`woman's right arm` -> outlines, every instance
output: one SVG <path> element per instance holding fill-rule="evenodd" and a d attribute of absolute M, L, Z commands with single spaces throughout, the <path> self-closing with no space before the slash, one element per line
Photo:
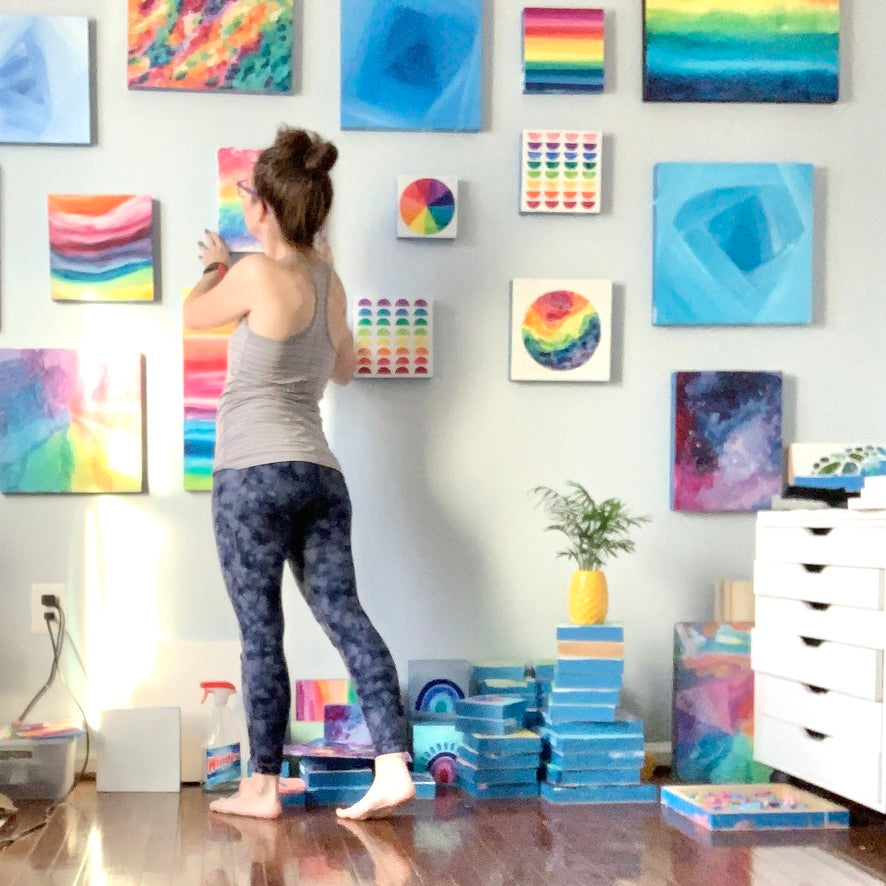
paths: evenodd
<path fill-rule="evenodd" d="M 331 270 L 328 299 L 328 323 L 330 339 L 337 350 L 331 376 L 332 381 L 342 386 L 348 384 L 353 377 L 357 366 L 357 356 L 353 336 L 347 321 L 347 300 L 342 284 L 335 271 Z"/>

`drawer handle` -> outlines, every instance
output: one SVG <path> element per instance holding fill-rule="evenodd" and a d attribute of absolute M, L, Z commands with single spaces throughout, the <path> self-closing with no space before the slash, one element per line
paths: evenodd
<path fill-rule="evenodd" d="M 809 527 L 809 531 L 814 535 L 819 536 L 826 536 L 831 532 L 833 527 Z"/>
<path fill-rule="evenodd" d="M 821 573 L 825 569 L 825 565 L 821 564 L 802 564 L 803 569 L 808 572 L 813 573 Z"/>
<path fill-rule="evenodd" d="M 830 608 L 831 604 L 824 603 L 818 602 L 804 601 L 805 606 L 811 609 L 818 611 L 825 611 Z"/>
<path fill-rule="evenodd" d="M 819 647 L 824 642 L 822 639 L 818 639 L 809 637 L 800 637 L 801 641 L 807 646 L 812 647 Z"/>
<path fill-rule="evenodd" d="M 828 692 L 829 690 L 823 687 L 810 684 L 802 684 L 806 690 L 814 694 L 823 694 Z"/>
<path fill-rule="evenodd" d="M 808 737 L 816 741 L 824 741 L 828 737 L 826 734 L 807 728 L 803 728 Z"/>

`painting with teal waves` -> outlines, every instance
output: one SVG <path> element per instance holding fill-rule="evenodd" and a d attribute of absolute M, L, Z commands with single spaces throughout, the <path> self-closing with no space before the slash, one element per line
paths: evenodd
<path fill-rule="evenodd" d="M 788 485 L 819 489 L 842 490 L 849 492 L 861 492 L 865 485 L 865 478 L 886 476 L 886 444 L 813 443 L 795 442 L 788 447 Z"/>
<path fill-rule="evenodd" d="M 37 15 L 0 15 L 0 143 L 88 145 L 92 143 L 90 87 L 89 25 L 86 17 Z"/>
<path fill-rule="evenodd" d="M 644 0 L 644 100 L 660 102 L 764 102 L 833 103 L 838 99 L 840 7 L 839 0 Z"/>
<path fill-rule="evenodd" d="M 731 163 L 660 163 L 654 169 L 653 219 L 653 323 L 657 325 L 801 325 L 811 323 L 813 290 L 813 168 L 811 164 Z"/>
<path fill-rule="evenodd" d="M 772 497 L 782 490 L 782 374 L 777 372 L 731 371 L 690 371 L 673 373 L 672 509 L 676 511 L 716 512 L 760 510 L 770 508 Z"/>
<path fill-rule="evenodd" d="M 481 127 L 483 0 L 370 0 L 341 0 L 341 125 L 342 129 L 394 130 L 478 131 Z"/>
<path fill-rule="evenodd" d="M 754 677 L 750 661 L 751 623 L 686 622 L 676 624 L 674 634 L 673 751 L 674 771 L 683 782 L 720 784 L 766 782 L 773 770 L 753 760 Z"/>

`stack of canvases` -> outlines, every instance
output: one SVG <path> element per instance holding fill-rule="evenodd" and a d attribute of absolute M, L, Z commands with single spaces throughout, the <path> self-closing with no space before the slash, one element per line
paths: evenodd
<path fill-rule="evenodd" d="M 656 786 L 641 782 L 644 740 L 642 722 L 618 711 L 624 664 L 623 627 L 613 624 L 596 625 L 562 625 L 557 628 L 557 664 L 549 702 L 543 714 L 544 725 L 540 729 L 545 745 L 545 770 L 539 793 L 546 800 L 557 803 L 653 802 L 657 800 Z"/>
<path fill-rule="evenodd" d="M 538 795 L 538 774 L 542 744 L 540 736 L 523 726 L 527 705 L 526 700 L 510 695 L 476 695 L 456 702 L 456 726 L 463 734 L 456 762 L 459 785 L 473 797 L 488 799 L 534 797 Z"/>

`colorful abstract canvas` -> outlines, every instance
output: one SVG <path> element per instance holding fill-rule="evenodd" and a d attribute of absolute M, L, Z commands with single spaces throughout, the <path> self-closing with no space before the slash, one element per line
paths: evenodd
<path fill-rule="evenodd" d="M 153 203 L 150 195 L 48 195 L 51 298 L 58 301 L 117 302 L 149 302 L 154 300 L 153 223 Z"/>
<path fill-rule="evenodd" d="M 288 93 L 292 90 L 293 0 L 214 0 L 210 3 L 183 3 L 178 0 L 128 0 L 128 84 L 130 89 L 168 89 L 204 92 L 218 91 L 271 94 Z"/>
<path fill-rule="evenodd" d="M 609 381 L 611 367 L 612 283 L 604 280 L 557 280 L 515 279 L 511 284 L 510 380 L 582 382 L 586 381 Z"/>
<path fill-rule="evenodd" d="M 792 443 L 788 449 L 788 485 L 822 489 L 841 489 L 850 492 L 859 492 L 864 486 L 866 477 L 886 476 L 886 444 Z"/>
<path fill-rule="evenodd" d="M 604 90 L 604 9 L 591 8 L 529 7 L 523 9 L 523 45 L 524 93 L 598 93 Z"/>
<path fill-rule="evenodd" d="M 0 349 L 0 491 L 7 493 L 107 493 L 140 492 L 144 489 L 143 450 L 143 358 L 139 355 L 103 355 L 94 349 L 88 352 L 68 349 Z"/>
<path fill-rule="evenodd" d="M 520 213 L 598 214 L 600 210 L 602 155 L 602 138 L 600 132 L 547 130 L 525 130 L 522 135 Z"/>
<path fill-rule="evenodd" d="M 412 727 L 412 753 L 415 772 L 427 772 L 432 776 L 436 784 L 454 784 L 457 778 L 456 760 L 462 733 L 451 723 L 415 722 Z"/>
<path fill-rule="evenodd" d="M 212 473 L 215 445 L 217 411 L 226 376 L 228 341 L 237 325 L 233 323 L 223 327 L 197 331 L 183 328 L 184 441 L 184 486 L 185 490 L 204 491 L 212 490 Z"/>
<path fill-rule="evenodd" d="M 90 80 L 89 27 L 87 17 L 36 15 L 5 15 L 0 15 L 0 143 L 88 145 L 92 143 Z"/>
<path fill-rule="evenodd" d="M 433 374 L 432 317 L 432 303 L 424 298 L 413 299 L 363 298 L 358 301 L 354 326 L 357 351 L 356 377 L 401 378 L 427 378 Z"/>
<path fill-rule="evenodd" d="M 247 229 L 243 213 L 241 200 L 236 182 L 250 180 L 253 168 L 261 149 L 245 149 L 229 147 L 218 148 L 217 156 L 218 170 L 218 204 L 219 214 L 218 231 L 232 252 L 262 252 L 262 246 Z"/>
<path fill-rule="evenodd" d="M 323 722 L 324 718 L 324 706 L 328 704 L 351 704 L 356 703 L 356 694 L 350 681 L 344 677 L 339 679 L 301 679 L 295 681 L 295 716 L 297 721 Z"/>
<path fill-rule="evenodd" d="M 341 128 L 346 129 L 476 131 L 481 128 L 482 87 L 483 0 L 369 0 L 341 0 Z"/>
<path fill-rule="evenodd" d="M 645 0 L 645 35 L 644 100 L 678 102 L 834 102 L 838 99 L 840 0 L 664 0 Z"/>
<path fill-rule="evenodd" d="M 782 485 L 782 376 L 779 372 L 704 371 L 673 373 L 672 509 L 676 511 L 753 511 L 770 508 L 772 496 L 780 493 Z"/>
<path fill-rule="evenodd" d="M 751 623 L 686 622 L 675 625 L 674 636 L 673 754 L 674 771 L 681 781 L 717 783 L 768 781 L 771 768 L 753 761 L 754 678 L 750 663 Z"/>
<path fill-rule="evenodd" d="M 813 166 L 805 164 L 729 163 L 662 163 L 654 168 L 653 322 L 657 325 L 741 325 L 810 324 L 812 317 L 813 275 Z"/>
<path fill-rule="evenodd" d="M 324 708 L 324 741 L 328 744 L 340 744 L 352 747 L 369 745 L 373 744 L 371 736 L 359 705 L 355 704 L 327 704 Z"/>
<path fill-rule="evenodd" d="M 398 238 L 433 238 L 454 239 L 457 235 L 458 211 L 458 178 L 451 176 L 424 177 L 398 176 L 397 186 L 398 198 L 397 234 Z"/>

